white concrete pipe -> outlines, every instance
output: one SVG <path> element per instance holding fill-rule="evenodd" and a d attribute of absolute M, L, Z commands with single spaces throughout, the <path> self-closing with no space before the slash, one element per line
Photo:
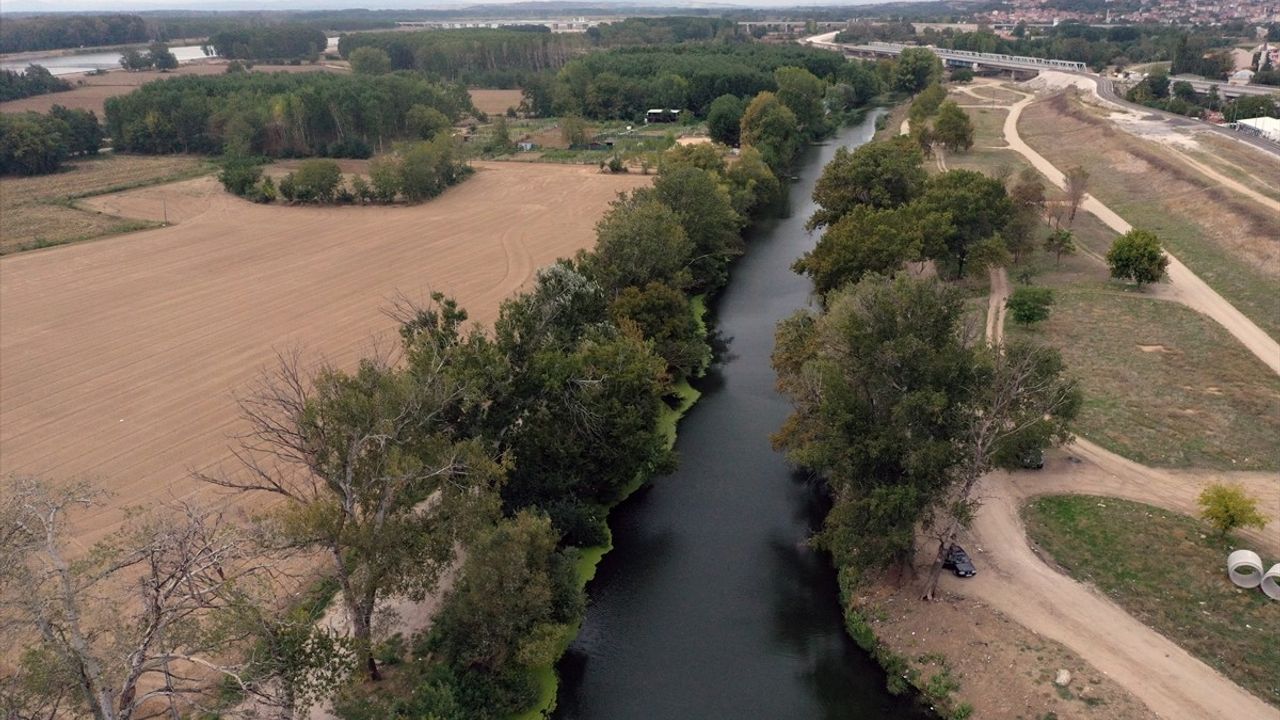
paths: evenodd
<path fill-rule="evenodd" d="M 1280 562 L 1270 568 L 1263 576 L 1260 584 L 1263 592 L 1270 598 L 1274 600 L 1280 600 Z"/>
<path fill-rule="evenodd" d="M 1227 562 L 1228 575 L 1234 584 L 1243 588 L 1254 588 L 1259 586 L 1263 579 L 1263 566 L 1260 557 L 1254 552 L 1250 550 L 1237 550 L 1230 553 Z M 1272 570 L 1280 570 L 1279 565 Z"/>

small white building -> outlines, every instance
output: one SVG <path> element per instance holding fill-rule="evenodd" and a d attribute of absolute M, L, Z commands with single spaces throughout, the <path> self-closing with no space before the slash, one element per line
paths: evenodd
<path fill-rule="evenodd" d="M 1242 69 L 1231 74 L 1228 81 L 1230 85 L 1247 85 L 1251 83 L 1253 78 L 1254 73 L 1252 70 Z"/>
<path fill-rule="evenodd" d="M 1256 118 L 1244 119 L 1238 121 L 1237 125 L 1243 131 L 1258 135 L 1273 142 L 1280 143 L 1280 119 L 1268 117 L 1260 117 Z"/>

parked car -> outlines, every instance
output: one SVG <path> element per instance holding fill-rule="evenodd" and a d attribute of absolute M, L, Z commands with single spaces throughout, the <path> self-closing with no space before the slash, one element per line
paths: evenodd
<path fill-rule="evenodd" d="M 1043 450 L 1037 448 L 1028 451 L 1020 457 L 1020 462 L 1023 469 L 1042 469 L 1045 463 L 1045 459 Z"/>
<path fill-rule="evenodd" d="M 959 545 L 952 544 L 949 548 L 946 554 L 943 565 L 944 569 L 951 569 L 956 576 L 964 578 L 971 577 L 977 574 L 976 568 L 967 554 Z"/>

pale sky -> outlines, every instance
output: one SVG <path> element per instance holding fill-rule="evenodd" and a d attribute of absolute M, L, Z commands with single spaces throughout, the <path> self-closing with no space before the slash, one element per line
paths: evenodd
<path fill-rule="evenodd" d="M 287 10 L 364 8 L 369 9 L 432 9 L 455 8 L 486 4 L 511 3 L 513 0 L 442 0 L 438 2 L 418 0 L 274 0 L 267 2 L 260 0 L 3 0 L 0 4 L 0 12 L 121 12 L 171 9 L 212 11 L 221 10 Z M 732 0 L 725 2 L 706 0 L 584 0 L 584 4 L 590 3 L 604 6 L 623 1 L 632 6 L 648 4 L 671 7 L 798 7 L 797 3 L 784 0 Z M 873 4 L 885 0 L 802 0 L 799 6 Z M 548 15 L 560 14 L 555 10 L 549 10 Z"/>

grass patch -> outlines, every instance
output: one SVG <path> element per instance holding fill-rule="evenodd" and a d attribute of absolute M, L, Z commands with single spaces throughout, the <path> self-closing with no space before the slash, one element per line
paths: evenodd
<path fill-rule="evenodd" d="M 1052 315 L 1035 331 L 1007 325 L 1006 333 L 1041 338 L 1060 349 L 1071 373 L 1080 379 L 1086 398 L 1074 430 L 1106 448 L 1144 464 L 1162 467 L 1196 467 L 1226 470 L 1280 470 L 1280 380 L 1212 320 L 1180 305 L 1119 291 L 1120 285 L 1096 283 L 1058 288 Z"/>
<path fill-rule="evenodd" d="M 1254 201 L 1236 197 L 1173 157 L 1160 146 L 1136 138 L 1110 125 L 1076 100 L 1062 95 L 1027 106 L 1020 129 L 1025 141 L 1061 169 L 1078 164 L 1090 172 L 1089 191 L 1136 227 L 1154 231 L 1170 251 L 1272 337 L 1280 338 L 1280 319 L 1275 300 L 1280 288 L 1280 219 L 1262 210 Z"/>
<path fill-rule="evenodd" d="M 125 218 L 81 209 L 74 201 L 87 197 L 197 177 L 214 171 L 213 165 L 204 159 L 192 156 L 134 156 L 109 154 L 68 162 L 64 171 L 48 175 L 28 177 L 6 177 L 0 180 L 0 254 L 70 243 L 110 235 L 157 227 L 157 223 Z"/>
<path fill-rule="evenodd" d="M 1232 543 L 1207 536 L 1207 529 L 1196 519 L 1148 505 L 1111 498 L 1070 495 L 1043 497 L 1028 504 L 1023 511 L 1030 537 L 1075 579 L 1092 584 L 1140 620 L 1269 703 L 1280 706 L 1280 649 L 1273 632 L 1280 624 L 1280 605 L 1256 590 L 1244 591 L 1233 586 L 1225 575 L 1224 559 Z"/>

